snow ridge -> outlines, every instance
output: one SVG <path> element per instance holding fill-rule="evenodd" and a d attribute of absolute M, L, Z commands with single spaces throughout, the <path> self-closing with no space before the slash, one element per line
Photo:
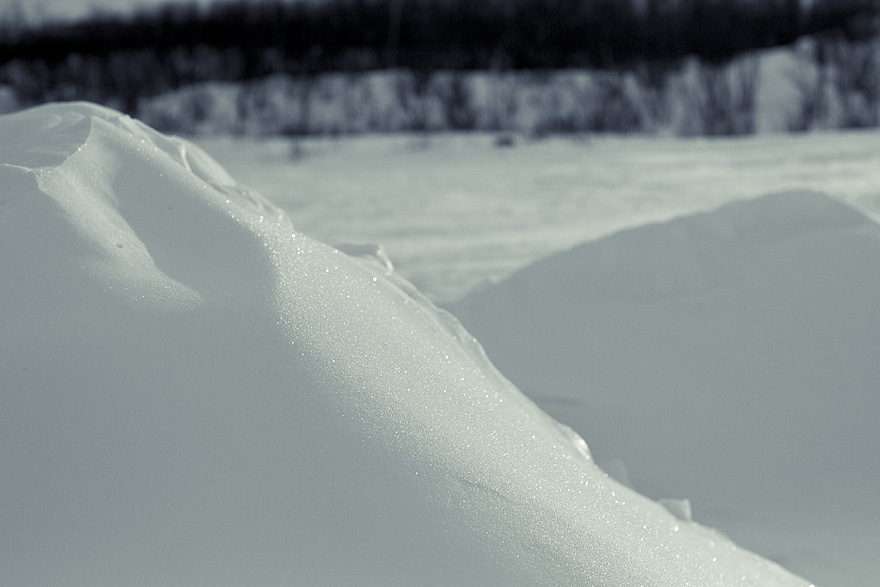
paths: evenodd
<path fill-rule="evenodd" d="M 168 585 L 278 584 L 317 585 L 581 585 L 593 587 L 801 586 L 807 583 L 697 524 L 684 523 L 656 504 L 609 479 L 592 462 L 583 439 L 542 412 L 489 364 L 479 345 L 450 314 L 437 309 L 398 275 L 301 235 L 276 207 L 236 183 L 200 149 L 104 108 L 82 103 L 49 105 L 0 119 L 0 137 L 25 136 L 21 148 L 4 144 L 0 172 L 0 374 L 0 495 L 0 519 L 0 582 L 9 584 Z"/>

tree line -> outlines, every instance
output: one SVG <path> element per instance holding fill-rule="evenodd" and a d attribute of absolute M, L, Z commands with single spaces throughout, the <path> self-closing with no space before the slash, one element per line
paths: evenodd
<path fill-rule="evenodd" d="M 228 0 L 205 7 L 197 4 L 171 4 L 126 16 L 99 14 L 77 22 L 51 22 L 29 27 L 0 26 L 0 82 L 11 86 L 25 104 L 50 99 L 88 99 L 107 102 L 133 112 L 139 98 L 202 81 L 247 81 L 273 74 L 312 75 L 327 71 L 352 72 L 386 69 L 408 69 L 426 79 L 431 72 L 446 70 L 547 70 L 568 68 L 627 69 L 646 63 L 672 63 L 688 55 L 709 63 L 723 63 L 747 51 L 787 44 L 805 35 L 828 35 L 857 40 L 873 33 L 880 0 L 741 0 L 441 0 L 325 0 L 321 2 Z"/>

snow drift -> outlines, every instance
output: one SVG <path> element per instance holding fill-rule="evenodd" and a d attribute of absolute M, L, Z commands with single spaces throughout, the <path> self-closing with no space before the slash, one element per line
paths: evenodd
<path fill-rule="evenodd" d="M 863 214 L 820 193 L 781 193 L 731 204 L 717 210 L 620 232 L 535 263 L 500 284 L 473 294 L 451 308 L 478 339 L 499 369 L 550 413 L 586 436 L 597 461 L 623 462 L 635 488 L 654 497 L 691 497 L 696 520 L 721 526 L 743 524 L 742 513 L 759 518 L 769 512 L 787 519 L 773 530 L 788 537 L 771 546 L 780 558 L 798 558 L 805 567 L 822 555 L 834 560 L 835 538 L 816 531 L 809 548 L 790 546 L 808 531 L 799 526 L 864 526 L 866 539 L 876 544 L 877 494 L 880 484 L 874 449 L 880 442 L 875 416 L 880 412 L 880 226 Z M 767 521 L 736 534 L 756 543 L 766 540 Z M 850 566 L 841 560 L 825 566 L 841 570 L 830 584 L 842 584 Z"/>
<path fill-rule="evenodd" d="M 475 341 L 452 319 L 370 255 L 355 258 L 301 235 L 278 209 L 236 183 L 208 156 L 188 142 L 164 136 L 114 111 L 87 104 L 50 105 L 0 118 L 0 435 L 0 583 L 92 585 L 580 585 L 616 587 L 672 586 L 802 586 L 805 582 L 701 526 L 685 521 L 606 477 L 594 464 L 581 438 L 546 415 L 494 370 Z"/>

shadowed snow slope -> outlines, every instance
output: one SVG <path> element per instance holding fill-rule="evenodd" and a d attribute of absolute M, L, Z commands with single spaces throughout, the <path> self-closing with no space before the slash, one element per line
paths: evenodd
<path fill-rule="evenodd" d="M 736 511 L 790 512 L 787 518 L 811 526 L 829 522 L 871 525 L 875 548 L 880 478 L 875 451 L 880 441 L 876 419 L 880 406 L 880 226 L 855 210 L 817 193 L 784 193 L 732 204 L 710 212 L 625 231 L 535 263 L 501 284 L 471 295 L 452 310 L 484 345 L 495 366 L 551 413 L 586 437 L 597 460 L 621 459 L 635 487 L 655 497 L 691 497 L 696 519 L 721 525 Z M 772 548 L 788 561 L 799 555 L 805 569 L 815 562 L 826 545 L 833 550 L 835 538 L 826 535 L 792 556 L 778 540 Z M 837 580 L 826 583 L 841 585 L 848 572 L 842 559 Z M 803 529 L 786 528 L 790 540 Z"/>
<path fill-rule="evenodd" d="M 578 436 L 544 414 L 493 369 L 472 337 L 379 262 L 351 257 L 297 233 L 288 219 L 261 197 L 238 186 L 217 164 L 188 142 L 163 136 L 128 117 L 87 104 L 48 105 L 0 119 L 0 386 L 0 583 L 11 585 L 571 585 L 618 587 L 801 586 L 805 582 L 697 524 L 680 522 L 662 508 L 602 475 Z"/>

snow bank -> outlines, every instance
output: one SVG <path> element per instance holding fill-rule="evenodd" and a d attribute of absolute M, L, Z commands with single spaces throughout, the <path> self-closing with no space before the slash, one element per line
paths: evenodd
<path fill-rule="evenodd" d="M 236 184 L 213 160 L 188 142 L 164 136 L 114 111 L 86 104 L 49 105 L 0 119 L 0 275 L 0 435 L 0 583 L 94 585 L 581 585 L 614 587 L 759 585 L 768 587 L 806 585 L 802 580 L 613 482 L 594 465 L 581 438 L 545 415 L 494 370 L 473 338 L 361 247 L 356 259 L 297 233 L 288 219 L 267 201 Z"/>
<path fill-rule="evenodd" d="M 553 415 L 585 435 L 597 460 L 618 459 L 625 463 L 634 487 L 654 497 L 690 497 L 696 521 L 720 523 L 745 511 L 787 512 L 810 525 L 832 520 L 843 525 L 860 523 L 865 516 L 876 520 L 880 476 L 873 453 L 880 440 L 875 416 L 880 412 L 880 374 L 880 226 L 852 208 L 818 193 L 785 193 L 731 204 L 715 211 L 624 231 L 540 261 L 496 286 L 473 294 L 451 309 L 483 344 L 496 366 Z M 820 538 L 798 555 L 806 564 L 834 540 Z"/>

